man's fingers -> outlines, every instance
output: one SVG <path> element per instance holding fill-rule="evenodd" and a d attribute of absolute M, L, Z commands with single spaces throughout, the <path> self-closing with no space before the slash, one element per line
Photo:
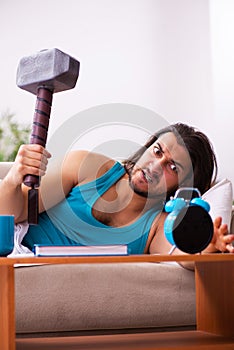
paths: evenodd
<path fill-rule="evenodd" d="M 215 228 L 219 228 L 221 226 L 222 222 L 222 218 L 220 217 L 216 217 L 214 220 L 214 226 Z"/>
<path fill-rule="evenodd" d="M 230 244 L 226 245 L 227 252 L 228 250 L 230 253 L 234 253 L 234 246 L 231 244 Z"/>
<path fill-rule="evenodd" d="M 232 243 L 233 241 L 234 243 L 234 235 L 232 234 L 227 234 L 220 238 L 220 244 L 219 242 L 220 247 L 220 251 L 224 252 L 227 251 L 231 252 L 232 254 L 234 251 L 234 247 Z"/>
<path fill-rule="evenodd" d="M 228 231 L 228 228 L 227 224 L 222 224 L 219 229 L 218 234 L 221 235 L 227 235 Z"/>

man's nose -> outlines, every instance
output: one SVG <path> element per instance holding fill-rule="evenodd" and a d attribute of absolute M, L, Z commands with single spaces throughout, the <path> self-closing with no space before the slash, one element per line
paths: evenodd
<path fill-rule="evenodd" d="M 157 159 L 150 163 L 150 171 L 153 173 L 151 174 L 161 175 L 163 172 L 166 165 L 168 161 L 165 156 L 160 157 L 162 158 Z"/>

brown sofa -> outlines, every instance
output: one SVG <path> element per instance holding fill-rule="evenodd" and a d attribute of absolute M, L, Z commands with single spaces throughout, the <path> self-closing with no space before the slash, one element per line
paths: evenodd
<path fill-rule="evenodd" d="M 17 333 L 32 333 L 93 331 L 122 330 L 176 327 L 194 327 L 196 323 L 195 310 L 195 300 L 194 273 L 179 266 L 165 263 L 130 263 L 128 264 L 64 265 L 48 265 L 16 268 L 16 327 Z"/>

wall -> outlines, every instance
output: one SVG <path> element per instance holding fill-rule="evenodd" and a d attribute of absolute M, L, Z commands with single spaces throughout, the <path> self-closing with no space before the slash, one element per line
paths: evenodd
<path fill-rule="evenodd" d="M 221 74 L 217 74 L 217 63 L 214 59 L 220 50 L 220 41 L 217 42 L 217 31 L 222 35 L 220 27 L 216 26 L 221 1 L 209 0 L 69 0 L 65 1 L 41 0 L 40 4 L 34 0 L 1 0 L 0 9 L 0 31 L 6 35 L 1 35 L 0 44 L 3 53 L 0 57 L 0 71 L 2 83 L 0 89 L 1 97 L 0 112 L 10 108 L 21 121 L 31 121 L 35 101 L 32 95 L 16 87 L 15 81 L 16 69 L 20 58 L 45 48 L 57 47 L 79 59 L 81 63 L 80 77 L 76 89 L 55 95 L 49 133 L 49 139 L 70 118 L 80 112 L 94 106 L 112 103 L 120 103 L 137 105 L 153 111 L 162 116 L 168 122 L 183 121 L 198 127 L 205 131 L 215 145 L 221 169 L 220 175 L 226 175 L 233 180 L 229 161 L 222 143 L 228 142 L 224 136 L 227 126 L 231 131 L 232 122 L 229 117 L 232 112 L 232 105 L 223 120 L 223 100 L 227 95 L 218 87 Z M 91 139 L 96 144 L 101 142 L 93 130 L 83 144 L 88 145 Z M 110 132 L 109 128 L 103 128 L 102 143 Z M 139 136 L 132 128 L 132 139 Z M 94 121 L 92 129 L 96 128 L 98 121 Z M 227 1 L 222 1 L 226 6 L 230 6 Z"/>
<path fill-rule="evenodd" d="M 232 156 L 234 128 L 234 43 L 233 39 L 234 31 L 234 24 L 233 20 L 234 16 L 234 2 L 231 0 L 210 0 L 210 10 L 211 36 L 212 68 L 213 75 L 212 76 L 214 112 L 210 131 L 211 137 L 215 140 L 216 150 L 220 166 L 220 177 L 227 177 L 232 180 L 232 184 L 234 185 L 234 167 L 232 164 L 233 154 Z"/>

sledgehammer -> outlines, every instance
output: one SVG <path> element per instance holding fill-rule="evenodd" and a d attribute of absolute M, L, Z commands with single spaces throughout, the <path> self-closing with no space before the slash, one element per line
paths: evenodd
<path fill-rule="evenodd" d="M 53 93 L 62 91 L 74 88 L 78 78 L 80 65 L 78 61 L 58 49 L 54 48 L 54 49 L 43 50 L 34 55 L 22 58 L 19 63 L 16 80 L 17 86 L 34 94 L 37 96 L 32 129 L 30 140 L 30 144 L 39 144 L 45 147 L 46 143 L 51 110 Z M 31 175 L 26 175 L 24 179 L 24 184 L 31 188 L 28 192 L 28 220 L 29 224 L 38 224 L 38 188 L 40 185 L 40 180 L 39 176 Z"/>

